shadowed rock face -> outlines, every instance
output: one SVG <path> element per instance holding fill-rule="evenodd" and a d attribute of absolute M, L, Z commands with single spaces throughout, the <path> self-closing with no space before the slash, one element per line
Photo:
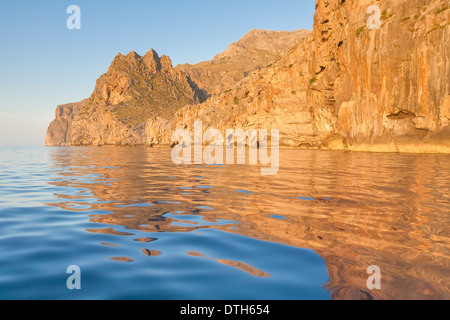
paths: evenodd
<path fill-rule="evenodd" d="M 103 104 L 139 105 L 144 96 L 161 95 L 150 107 L 120 109 L 120 118 L 127 126 L 117 125 L 107 113 L 90 113 L 88 118 L 96 122 L 74 121 L 71 139 L 59 139 L 74 144 L 99 144 L 103 143 L 151 145 L 155 144 L 170 145 L 172 132 L 177 128 L 191 129 L 195 120 L 203 120 L 203 130 L 210 128 L 280 129 L 281 145 L 290 147 L 399 152 L 450 152 L 450 53 L 448 44 L 450 40 L 450 10 L 444 0 L 386 0 L 377 2 L 381 12 L 381 28 L 372 30 L 367 27 L 368 7 L 374 3 L 368 0 L 317 1 L 313 33 L 302 30 L 293 33 L 253 30 L 211 61 L 192 66 L 184 65 L 172 69 L 169 57 L 159 58 L 153 50 L 143 58 L 143 69 L 138 62 L 128 61 L 133 67 L 129 77 L 122 77 L 120 72 L 100 79 L 88 105 Z M 174 81 L 150 87 L 138 94 L 132 90 L 137 78 L 140 87 L 144 88 L 151 74 L 178 74 L 177 80 L 184 77 L 182 94 L 185 99 L 166 88 L 173 86 Z M 114 139 L 97 138 L 105 125 L 114 126 Z M 120 71 L 122 57 L 110 67 Z M 127 59 L 141 60 L 136 53 Z M 49 130 L 50 135 L 59 136 L 60 132 Z M 86 131 L 90 131 L 89 138 L 85 139 Z M 120 108 L 109 108 L 114 112 Z"/>

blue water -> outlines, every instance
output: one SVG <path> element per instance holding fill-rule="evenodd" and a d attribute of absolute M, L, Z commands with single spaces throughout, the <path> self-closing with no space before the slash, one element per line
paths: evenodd
<path fill-rule="evenodd" d="M 322 258 L 312 250 L 257 239 L 213 227 L 239 226 L 239 222 L 220 218 L 220 210 L 215 215 L 217 222 L 204 220 L 200 212 L 215 210 L 208 206 L 197 206 L 192 196 L 180 197 L 180 192 L 153 181 L 147 184 L 145 180 L 160 179 L 162 174 L 174 174 L 172 166 L 164 158 L 165 168 L 156 173 L 145 172 L 155 165 L 155 159 L 128 159 L 129 152 L 114 150 L 112 159 L 108 158 L 111 150 L 51 148 L 2 148 L 0 161 L 0 299 L 312 299 L 328 299 L 330 294 L 322 287 L 328 280 L 327 269 Z M 81 290 L 67 290 L 66 281 L 69 276 L 66 272 L 69 265 L 78 265 L 81 270 Z M 218 262 L 212 259 L 223 259 L 241 262 L 271 275 L 267 277 L 255 276 L 244 270 Z M 143 230 L 149 217 L 162 222 L 170 220 L 171 229 L 154 232 Z M 114 215 L 117 208 L 117 222 L 107 223 L 95 222 L 93 218 Z M 156 257 L 149 257 L 142 253 L 143 248 L 162 252 Z M 194 182 L 197 178 L 179 170 L 176 180 L 180 182 L 180 175 Z M 157 156 L 156 152 L 144 149 L 135 151 L 141 155 Z M 112 257 L 129 257 L 131 262 L 112 261 Z M 188 255 L 192 251 L 207 255 L 209 259 Z M 153 237 L 153 241 L 145 243 L 134 240 Z M 139 176 L 130 180 L 129 168 Z M 204 186 L 196 186 L 197 194 Z M 168 206 L 175 212 L 171 213 Z"/>
<path fill-rule="evenodd" d="M 0 299 L 280 299 L 445 298 L 449 297 L 449 274 L 448 215 L 450 206 L 449 157 L 436 155 L 380 155 L 281 150 L 281 167 L 278 176 L 261 176 L 258 166 L 175 166 L 170 159 L 170 150 L 139 148 L 35 148 L 0 148 Z M 366 288 L 367 265 L 379 264 L 385 276 L 382 290 L 374 292 Z M 67 267 L 77 265 L 81 270 L 81 290 L 69 290 L 66 285 Z"/>

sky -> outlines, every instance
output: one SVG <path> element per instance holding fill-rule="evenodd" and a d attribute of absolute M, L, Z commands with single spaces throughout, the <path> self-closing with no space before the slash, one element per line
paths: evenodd
<path fill-rule="evenodd" d="M 228 0 L 224 1 L 204 0 L 130 0 L 126 1 L 108 0 L 0 0 L 0 145 L 35 146 L 44 145 L 48 125 L 53 120 L 56 105 L 80 101 L 89 97 L 94 89 L 96 79 L 106 71 L 111 62 L 118 53 L 126 54 L 134 50 L 141 55 L 153 48 L 161 55 L 170 55 L 174 65 L 209 60 L 254 28 L 279 31 L 283 30 L 312 29 L 315 0 Z M 81 11 L 81 30 L 68 30 L 66 22 L 71 15 L 66 12 L 69 5 L 77 5 Z"/>

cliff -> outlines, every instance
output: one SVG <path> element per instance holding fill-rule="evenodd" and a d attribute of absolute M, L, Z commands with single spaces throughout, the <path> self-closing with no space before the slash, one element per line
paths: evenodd
<path fill-rule="evenodd" d="M 72 122 L 74 117 L 79 111 L 83 106 L 86 101 L 84 100 L 83 102 L 67 104 L 58 106 L 55 113 L 55 119 L 49 126 L 47 133 L 45 144 L 55 146 L 71 146 L 72 126 Z"/>
<path fill-rule="evenodd" d="M 147 119 L 160 116 L 171 118 L 178 109 L 187 104 L 199 103 L 205 99 L 204 93 L 192 82 L 189 76 L 182 72 L 173 69 L 170 58 L 166 56 L 159 57 L 156 51 L 152 50 L 142 57 L 133 52 L 125 56 L 120 54 L 116 56 L 107 72 L 98 79 L 94 91 L 89 99 L 85 100 L 82 104 L 73 104 L 71 108 L 64 106 L 57 110 L 56 119 L 49 128 L 46 145 L 145 145 L 146 141 L 144 133 Z"/>
<path fill-rule="evenodd" d="M 446 0 L 387 0 L 374 2 L 368 0 L 336 1 L 317 1 L 317 9 L 314 19 L 314 55 L 310 65 L 310 71 L 316 80 L 308 92 L 308 99 L 313 111 L 316 126 L 321 135 L 322 142 L 332 148 L 343 146 L 352 150 L 423 152 L 450 152 L 449 108 L 450 104 L 450 11 Z M 368 9 L 371 4 L 378 4 L 381 12 L 381 28 L 372 30 L 367 27 Z"/>
<path fill-rule="evenodd" d="M 203 123 L 203 129 L 206 130 L 210 127 L 218 128 L 224 132 L 227 128 L 258 129 L 280 129 L 280 142 L 282 146 L 316 148 L 321 146 L 320 136 L 315 126 L 308 100 L 309 74 L 308 66 L 313 42 L 311 35 L 309 35 L 282 58 L 249 75 L 233 87 L 219 94 L 213 96 L 201 105 L 188 106 L 177 112 L 175 128 L 192 128 L 195 120 L 200 119 Z"/>
<path fill-rule="evenodd" d="M 305 30 L 298 30 L 290 32 L 286 31 L 282 31 L 278 32 L 258 29 L 253 29 L 238 41 L 230 45 L 227 50 L 217 55 L 210 61 L 202 62 L 195 65 L 186 64 L 175 67 L 189 74 L 194 81 L 211 95 L 219 94 L 224 91 L 230 88 L 238 82 L 246 77 L 251 73 L 264 67 L 274 61 L 281 58 L 295 45 L 311 33 L 311 31 Z"/>
<path fill-rule="evenodd" d="M 184 65 L 172 68 L 166 56 L 165 68 L 153 62 L 150 72 L 141 61 L 132 69 L 123 70 L 113 62 L 111 69 L 121 71 L 116 74 L 110 71 L 98 81 L 96 90 L 88 101 L 89 112 L 83 116 L 83 110 L 73 116 L 72 129 L 65 131 L 73 136 L 55 140 L 62 132 L 49 128 L 48 146 L 53 141 L 62 141 L 66 144 L 94 144 L 169 145 L 172 132 L 177 128 L 192 128 L 194 120 L 203 120 L 205 130 L 212 127 L 224 130 L 228 128 L 280 129 L 281 145 L 290 147 L 398 152 L 433 152 L 450 153 L 450 25 L 450 10 L 445 0 L 385 0 L 376 2 L 380 9 L 380 29 L 369 29 L 367 23 L 371 14 L 366 11 L 374 2 L 369 0 L 317 1 L 313 33 L 300 30 L 292 33 L 253 30 L 211 61 L 192 66 Z M 171 81 L 149 86 L 148 78 L 154 78 L 156 73 L 159 78 L 171 75 Z M 58 115 L 56 122 L 69 121 L 65 115 L 59 120 Z M 115 132 L 106 134 L 105 125 Z M 94 111 L 98 103 L 102 111 Z"/>

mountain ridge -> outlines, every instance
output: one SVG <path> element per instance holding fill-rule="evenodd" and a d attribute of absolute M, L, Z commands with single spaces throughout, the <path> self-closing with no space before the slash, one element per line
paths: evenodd
<path fill-rule="evenodd" d="M 160 57 L 153 48 L 142 56 L 133 51 L 125 55 L 118 53 L 111 63 L 106 73 L 99 77 L 91 97 L 80 103 L 71 103 L 75 108 L 68 108 L 64 105 L 58 106 L 57 110 L 63 110 L 63 116 L 57 113 L 47 132 L 46 145 L 66 146 L 71 145 L 149 145 L 148 139 L 145 134 L 148 120 L 158 119 L 168 124 L 176 111 L 187 105 L 194 105 L 204 101 L 211 96 L 211 87 L 220 86 L 223 90 L 224 82 L 226 87 L 231 87 L 250 73 L 256 70 L 255 65 L 263 64 L 278 56 L 271 51 L 277 52 L 286 51 L 295 44 L 297 40 L 310 31 L 300 30 L 292 32 L 282 31 L 284 38 L 276 43 L 280 48 L 268 50 L 267 57 L 253 56 L 253 65 L 246 64 L 245 67 L 228 62 L 225 66 L 215 60 L 215 67 L 220 67 L 220 71 L 212 77 L 214 80 L 207 85 L 195 80 L 195 73 L 186 65 L 173 67 L 169 56 L 164 55 Z M 273 36 L 276 32 L 261 30 L 253 30 L 249 37 L 243 36 L 249 50 L 253 50 L 254 46 L 248 42 L 254 40 L 254 33 L 269 33 Z M 192 66 L 201 69 L 203 65 L 214 64 L 214 59 Z M 238 74 L 225 81 L 223 73 L 235 73 L 239 68 Z"/>
<path fill-rule="evenodd" d="M 74 132 L 91 131 L 91 138 L 82 141 L 88 145 L 169 145 L 172 132 L 179 128 L 192 129 L 194 120 L 203 120 L 205 131 L 209 128 L 280 129 L 281 145 L 287 147 L 382 152 L 405 152 L 450 153 L 450 55 L 447 45 L 450 41 L 450 11 L 444 0 L 384 0 L 378 2 L 381 12 L 381 28 L 372 30 L 366 27 L 368 17 L 367 8 L 373 3 L 368 0 L 317 1 L 313 32 L 298 30 L 291 43 L 286 43 L 282 55 L 276 52 L 276 46 L 266 45 L 274 37 L 282 44 L 282 33 L 254 29 L 212 60 L 193 65 L 179 65 L 168 72 L 185 78 L 191 89 L 184 92 L 189 101 L 168 107 L 172 112 L 149 112 L 146 119 L 142 118 L 135 132 L 137 139 L 122 139 L 118 133 L 115 139 L 106 140 L 95 137 L 106 133 L 97 127 L 97 131 L 91 129 L 95 124 L 72 125 L 72 130 L 63 130 L 70 118 L 66 114 L 60 121 L 62 128 L 51 127 L 54 132 L 71 132 L 73 137 L 61 139 L 76 145 L 81 139 L 74 139 Z M 117 88 L 122 89 L 113 99 L 129 95 L 131 91 L 118 84 L 111 92 L 117 94 Z M 108 118 L 105 114 L 96 118 L 101 122 Z M 147 93 L 150 97 L 158 87 Z M 73 123 L 77 124 L 77 114 Z"/>

